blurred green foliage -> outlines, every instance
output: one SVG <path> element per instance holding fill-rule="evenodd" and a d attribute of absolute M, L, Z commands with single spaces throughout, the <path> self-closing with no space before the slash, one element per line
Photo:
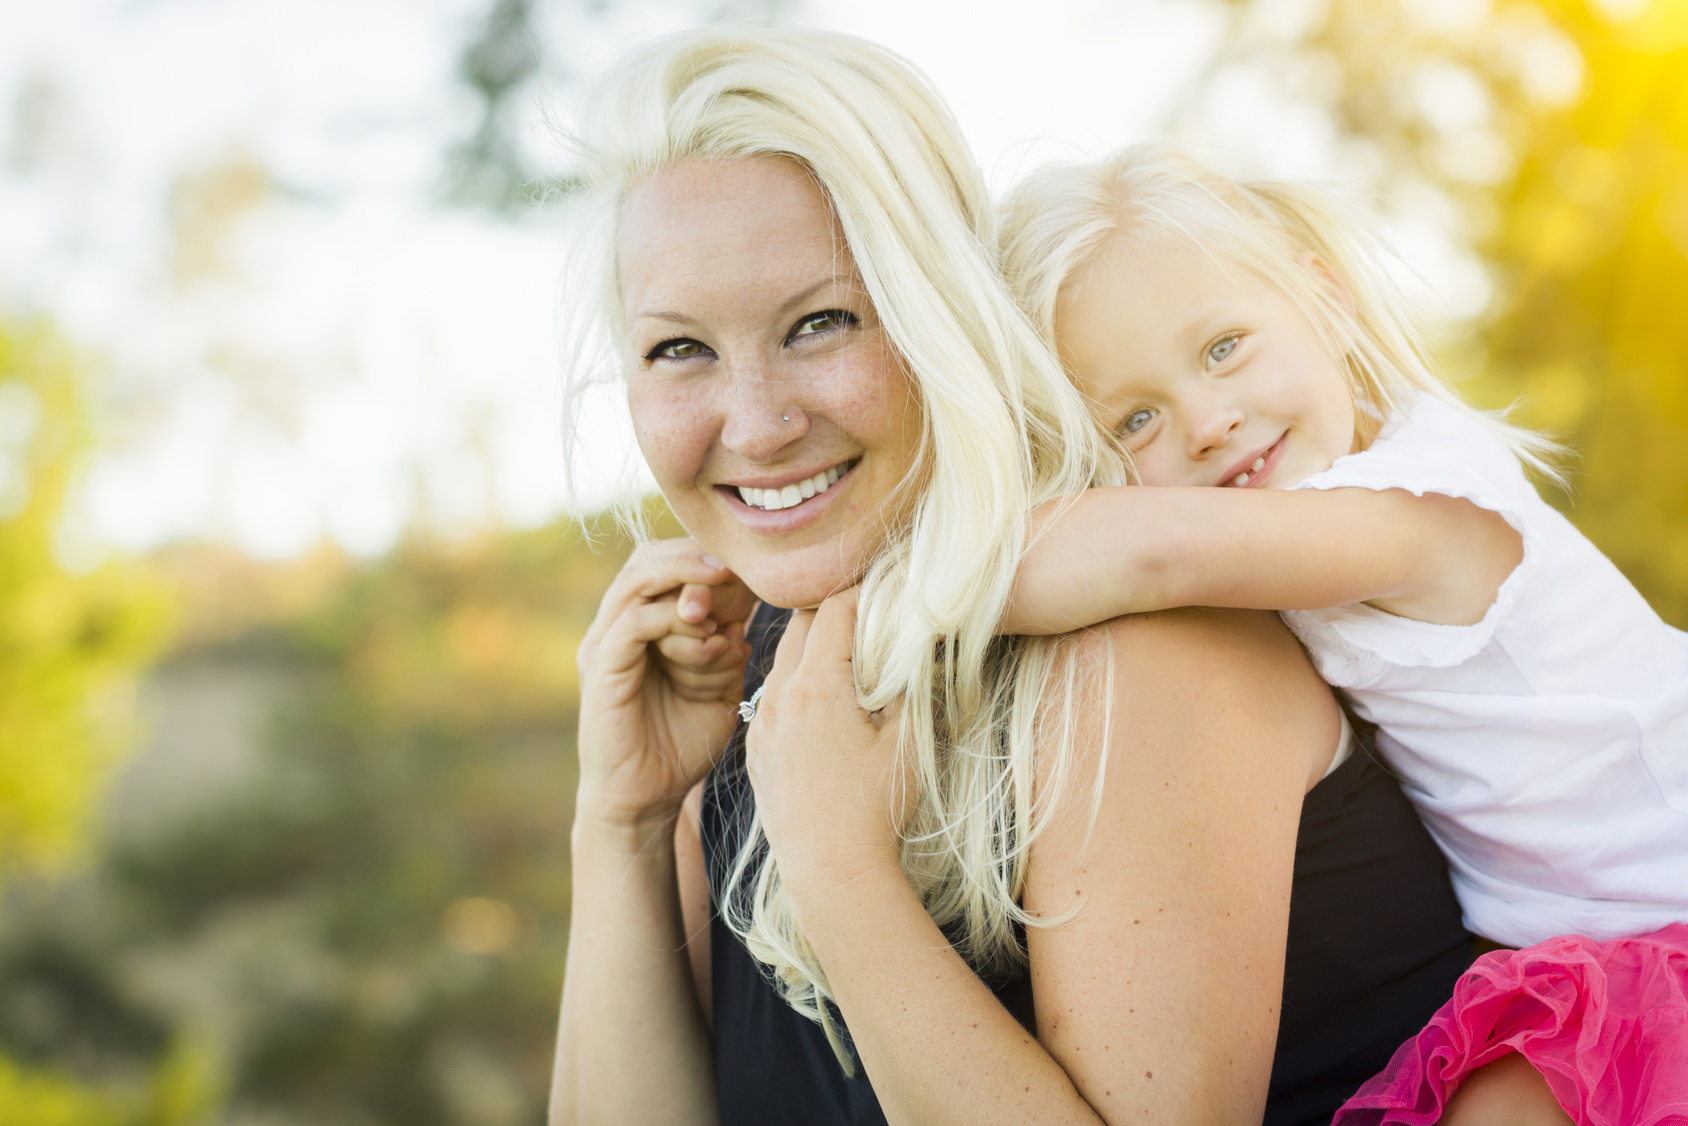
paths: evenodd
<path fill-rule="evenodd" d="M 333 564 L 301 594 L 287 592 L 287 574 L 229 560 L 210 567 L 189 555 L 171 565 L 196 587 L 196 617 L 165 669 L 259 670 L 280 686 L 255 769 L 233 790 L 147 831 L 113 838 L 89 880 L 40 890 L 0 942 L 0 1046 L 29 1059 L 85 1062 L 84 1074 L 149 1068 L 176 1044 L 198 1045 L 227 1097 L 217 1122 L 498 1126 L 541 1121 L 563 962 L 569 889 L 566 844 L 573 804 L 574 651 L 623 551 L 589 549 L 576 529 L 556 528 L 457 545 L 412 545 L 366 567 Z"/>
<path fill-rule="evenodd" d="M 45 324 L 0 323 L 0 876 L 66 859 L 80 845 L 102 782 L 128 738 L 127 695 L 136 672 L 158 651 L 166 633 L 167 608 L 160 591 L 135 569 L 112 563 L 85 574 L 68 573 L 59 561 L 66 497 L 91 442 L 85 401 L 88 365 Z"/>
<path fill-rule="evenodd" d="M 92 442 L 86 406 L 92 367 L 44 322 L 0 321 L 0 883 L 59 871 L 84 854 L 105 784 L 134 735 L 131 703 L 135 678 L 165 642 L 170 615 L 163 589 L 138 568 L 111 561 L 80 574 L 63 566 L 66 503 Z M 183 1122 L 203 1101 L 185 1057 L 167 1047 L 120 1083 L 89 1087 L 65 1069 L 59 1055 L 18 1052 L 16 1042 L 0 1041 L 0 1122 L 50 1126 L 121 1126 Z"/>
<path fill-rule="evenodd" d="M 1500 221 L 1480 246 L 1502 280 L 1502 301 L 1484 332 L 1492 364 L 1481 392 L 1495 401 L 1525 396 L 1522 418 L 1562 435 L 1581 458 L 1570 514 L 1579 526 L 1622 568 L 1666 619 L 1688 628 L 1688 46 L 1688 3 L 1656 0 L 1627 20 L 1572 0 L 1552 0 L 1543 7 L 1576 40 L 1584 60 L 1583 95 L 1565 110 L 1531 119 L 1516 175 L 1498 191 Z"/>

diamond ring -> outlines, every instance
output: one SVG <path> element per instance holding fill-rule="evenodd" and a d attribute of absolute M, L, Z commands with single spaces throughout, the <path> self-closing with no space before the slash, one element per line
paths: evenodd
<path fill-rule="evenodd" d="M 747 723 L 755 717 L 758 705 L 766 688 L 765 684 L 758 687 L 749 699 L 741 701 L 738 705 L 738 711 L 740 719 Z"/>

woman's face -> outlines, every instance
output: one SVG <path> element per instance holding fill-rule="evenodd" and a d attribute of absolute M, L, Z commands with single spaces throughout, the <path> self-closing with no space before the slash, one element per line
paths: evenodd
<path fill-rule="evenodd" d="M 657 173 L 637 187 L 624 207 L 619 259 L 629 341 L 629 401 L 638 442 L 666 498 L 686 529 L 763 598 L 782 607 L 812 606 L 855 579 L 885 533 L 887 503 L 913 462 L 922 421 L 908 378 L 880 323 L 825 199 L 807 171 L 788 159 L 692 160 Z"/>

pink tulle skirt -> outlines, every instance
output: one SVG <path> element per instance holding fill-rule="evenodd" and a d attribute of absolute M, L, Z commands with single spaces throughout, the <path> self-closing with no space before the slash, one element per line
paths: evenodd
<path fill-rule="evenodd" d="M 1519 1052 L 1540 1071 L 1563 1109 L 1580 1126 L 1643 1126 L 1688 1122 L 1688 925 L 1674 924 L 1650 935 L 1599 942 L 1576 936 L 1555 938 L 1525 949 L 1493 951 L 1479 958 L 1457 982 L 1452 1000 L 1436 1013 L 1424 1030 L 1397 1051 L 1386 1069 L 1371 1080 L 1337 1112 L 1332 1126 L 1419 1126 L 1436 1122 L 1459 1083 L 1470 1073 L 1510 1052 Z"/>

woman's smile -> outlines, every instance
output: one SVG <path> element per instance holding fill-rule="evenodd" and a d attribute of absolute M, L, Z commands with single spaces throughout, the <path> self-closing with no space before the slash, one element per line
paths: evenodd
<path fill-rule="evenodd" d="M 764 512 L 773 512 L 794 509 L 827 492 L 855 467 L 860 458 L 852 458 L 837 463 L 812 475 L 802 474 L 782 480 L 735 483 L 717 487 L 718 491 L 729 497 L 736 494 L 744 506 Z"/>

